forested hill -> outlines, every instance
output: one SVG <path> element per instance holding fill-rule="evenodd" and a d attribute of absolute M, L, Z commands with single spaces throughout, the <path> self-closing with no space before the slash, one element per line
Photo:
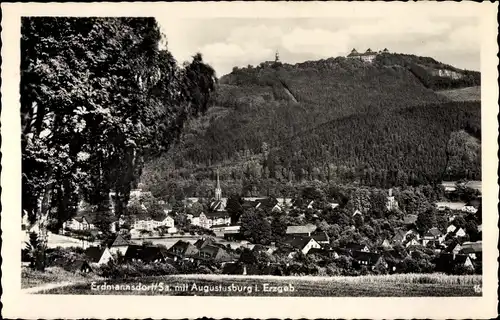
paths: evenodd
<path fill-rule="evenodd" d="M 479 84 L 480 73 L 457 69 L 428 58 L 396 54 L 381 54 L 372 65 L 340 57 L 317 61 L 310 61 L 293 65 L 269 62 L 254 67 L 236 68 L 229 74 L 221 78 L 213 106 L 204 116 L 191 122 L 185 129 L 179 144 L 165 157 L 155 162 L 161 161 L 163 169 L 155 169 L 153 163 L 147 170 L 154 171 L 155 176 L 178 181 L 185 185 L 212 178 L 214 166 L 220 167 L 223 178 L 228 183 L 241 186 L 245 180 L 273 179 L 277 182 L 297 181 L 311 179 L 358 182 L 368 184 L 424 183 L 445 175 L 455 178 L 466 177 L 479 178 L 477 147 L 480 143 L 480 106 L 478 102 L 462 103 L 452 102 L 434 90 L 465 87 Z M 445 168 L 450 160 L 446 150 L 449 139 L 456 134 L 463 138 L 463 134 L 472 139 L 472 146 L 468 150 L 468 167 L 462 170 Z M 363 172 L 379 172 L 383 177 L 367 174 Z"/>

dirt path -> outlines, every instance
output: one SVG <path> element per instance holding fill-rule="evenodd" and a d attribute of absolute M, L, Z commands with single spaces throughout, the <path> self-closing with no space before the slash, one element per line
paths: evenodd
<path fill-rule="evenodd" d="M 50 283 L 39 286 L 29 288 L 21 289 L 21 292 L 25 294 L 32 294 L 39 293 L 43 291 L 58 288 L 75 285 L 83 283 L 85 283 L 85 281 L 72 281 L 74 282 L 69 281 L 65 281 L 65 282 L 54 283 Z"/>

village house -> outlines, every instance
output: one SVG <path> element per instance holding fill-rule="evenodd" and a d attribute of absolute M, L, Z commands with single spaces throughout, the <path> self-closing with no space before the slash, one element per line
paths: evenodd
<path fill-rule="evenodd" d="M 153 246 L 134 245 L 130 245 L 124 257 L 125 261 L 139 262 L 150 263 L 159 263 L 166 262 L 167 258 L 166 249 L 161 247 Z"/>
<path fill-rule="evenodd" d="M 456 191 L 456 183 L 452 181 L 443 181 L 442 184 L 443 187 L 445 192 L 452 192 Z"/>
<path fill-rule="evenodd" d="M 420 235 L 418 231 L 416 229 L 412 228 L 412 229 L 406 231 L 405 234 L 405 240 L 410 238 L 418 240 L 420 240 Z"/>
<path fill-rule="evenodd" d="M 381 254 L 362 251 L 353 251 L 352 250 L 351 255 L 354 261 L 358 266 L 358 267 L 363 266 L 365 266 L 372 269 L 374 268 L 376 264 L 380 263 L 381 264 L 387 269 L 388 265 Z"/>
<path fill-rule="evenodd" d="M 199 238 L 194 244 L 194 245 L 198 250 L 208 245 L 216 245 L 216 241 L 211 237 L 206 237 L 208 238 L 202 237 L 204 238 Z"/>
<path fill-rule="evenodd" d="M 314 201 L 310 201 L 307 206 L 307 209 L 313 209 Z"/>
<path fill-rule="evenodd" d="M 328 203 L 327 206 L 329 208 L 334 209 L 338 207 L 339 205 L 338 203 L 332 202 L 330 203 Z"/>
<path fill-rule="evenodd" d="M 380 245 L 380 247 L 389 249 L 393 247 L 392 246 L 389 241 L 388 239 L 384 239 Z"/>
<path fill-rule="evenodd" d="M 102 248 L 98 247 L 90 247 L 85 250 L 85 254 L 89 262 L 96 265 L 101 265 L 106 264 L 111 260 L 113 260 L 113 257 L 109 248 L 105 247 Z"/>
<path fill-rule="evenodd" d="M 76 272 L 83 273 L 89 273 L 93 272 L 93 268 L 92 267 L 87 260 L 78 259 L 69 263 L 64 265 L 63 268 L 64 269 L 68 271 L 78 273 Z"/>
<path fill-rule="evenodd" d="M 457 255 L 462 250 L 462 246 L 458 243 L 451 245 L 448 247 L 447 247 L 445 252 L 453 255 Z"/>
<path fill-rule="evenodd" d="M 370 251 L 367 245 L 356 243 L 347 243 L 344 248 L 345 248 L 346 251 L 350 252 L 357 251 L 368 252 Z"/>
<path fill-rule="evenodd" d="M 256 253 L 260 253 L 263 252 L 269 255 L 275 252 L 277 249 L 274 245 L 274 243 L 271 243 L 271 246 L 266 246 L 258 244 L 254 245 L 253 249 L 252 247 L 252 252 Z"/>
<path fill-rule="evenodd" d="M 277 198 L 278 204 L 282 210 L 285 210 L 292 207 L 292 198 Z"/>
<path fill-rule="evenodd" d="M 290 239 L 288 239 L 284 242 L 293 248 L 302 252 L 303 254 L 307 254 L 310 249 L 315 248 L 321 248 L 321 246 L 317 241 L 310 237 L 302 237 L 298 236 Z"/>
<path fill-rule="evenodd" d="M 456 228 L 456 226 L 452 224 L 448 226 L 446 232 L 447 230 L 447 234 L 450 233 L 451 233 L 455 232 Z"/>
<path fill-rule="evenodd" d="M 438 262 L 438 268 L 444 271 L 446 270 L 450 271 L 455 266 L 460 266 L 469 268 L 473 269 L 475 268 L 471 258 L 468 255 L 444 253 L 440 255 Z"/>
<path fill-rule="evenodd" d="M 459 228 L 459 229 L 455 231 L 455 236 L 458 237 L 464 237 L 466 235 L 466 231 L 462 228 Z"/>
<path fill-rule="evenodd" d="M 307 225 L 292 226 L 288 226 L 286 231 L 286 235 L 289 236 L 305 236 L 309 237 L 317 228 L 315 225 L 311 224 L 305 224 Z"/>
<path fill-rule="evenodd" d="M 461 266 L 470 268 L 474 269 L 474 265 L 470 257 L 467 255 L 458 254 L 457 256 L 456 254 L 454 261 L 456 265 L 461 265 Z"/>
<path fill-rule="evenodd" d="M 478 211 L 478 209 L 471 205 L 467 205 L 465 206 L 461 209 L 463 212 L 472 213 L 477 213 Z"/>
<path fill-rule="evenodd" d="M 460 254 L 468 255 L 472 260 L 481 260 L 482 258 L 482 241 L 478 241 L 476 242 L 465 242 L 462 244 L 462 248 L 459 253 Z"/>
<path fill-rule="evenodd" d="M 117 235 L 117 236 L 114 241 L 113 241 L 109 247 L 110 252 L 115 255 L 119 253 L 120 251 L 121 255 L 125 255 L 126 252 L 130 244 L 127 240 L 124 239 L 121 235 Z"/>
<path fill-rule="evenodd" d="M 412 239 L 405 244 L 407 245 L 405 245 L 407 248 L 413 246 L 420 246 L 420 242 L 416 239 L 414 238 Z"/>
<path fill-rule="evenodd" d="M 423 246 L 427 246 L 428 243 L 432 241 L 438 241 L 439 244 L 443 243 L 445 239 L 446 235 L 443 235 L 441 231 L 438 228 L 434 227 L 427 231 L 422 238 L 422 244 Z"/>
<path fill-rule="evenodd" d="M 328 236 L 326 232 L 317 230 L 312 233 L 311 232 L 311 237 L 315 240 L 320 244 L 329 244 L 330 242 L 329 236 Z"/>
<path fill-rule="evenodd" d="M 175 224 L 174 216 L 170 215 L 158 216 L 152 217 L 145 213 L 140 215 L 136 215 L 133 220 L 132 229 L 141 230 L 152 231 L 160 227 L 170 228 L 174 228 Z"/>
<path fill-rule="evenodd" d="M 199 249 L 198 253 L 194 258 L 198 260 L 205 261 L 210 261 L 222 263 L 228 262 L 234 260 L 232 256 L 224 249 L 218 246 L 212 244 L 208 244 L 203 246 Z"/>
<path fill-rule="evenodd" d="M 451 210 L 461 210 L 464 208 L 465 204 L 464 202 L 436 202 L 436 208 L 441 211 L 448 209 Z"/>
<path fill-rule="evenodd" d="M 404 240 L 405 242 L 406 237 L 406 233 L 405 231 L 401 229 L 397 229 L 396 231 L 395 229 L 395 234 L 393 238 L 392 237 L 392 242 L 395 244 L 402 244 Z"/>
<path fill-rule="evenodd" d="M 231 219 L 229 214 L 225 211 L 217 211 L 213 212 L 209 212 L 205 213 L 203 212 L 186 216 L 193 226 L 194 225 L 209 229 L 214 225 L 218 225 L 219 226 L 224 225 L 229 226 L 231 223 Z"/>
<path fill-rule="evenodd" d="M 360 210 L 355 210 L 355 211 L 352 216 L 354 217 L 358 215 L 361 216 L 362 216 L 362 214 Z"/>
<path fill-rule="evenodd" d="M 330 248 L 328 246 L 321 248 L 312 248 L 308 251 L 307 255 L 317 255 L 325 257 L 332 259 L 338 259 L 340 256 L 341 250 Z"/>
<path fill-rule="evenodd" d="M 74 217 L 63 223 L 63 229 L 72 230 L 96 230 L 96 227 L 94 223 L 93 224 L 93 219 L 88 215 L 80 215 L 82 216 L 78 216 Z"/>
<path fill-rule="evenodd" d="M 173 261 L 185 260 L 189 260 L 193 261 L 193 256 L 197 255 L 199 250 L 192 244 L 190 242 L 179 240 L 173 246 L 168 249 L 167 254 L 175 260 Z"/>

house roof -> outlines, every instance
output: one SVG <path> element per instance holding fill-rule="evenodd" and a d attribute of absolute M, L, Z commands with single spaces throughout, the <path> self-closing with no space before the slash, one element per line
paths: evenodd
<path fill-rule="evenodd" d="M 210 209 L 213 210 L 223 210 L 226 208 L 227 202 L 227 198 L 221 198 L 221 200 L 213 200 L 210 204 Z"/>
<path fill-rule="evenodd" d="M 259 208 L 267 209 L 271 209 L 275 207 L 278 202 L 278 200 L 274 198 L 270 197 L 269 197 L 260 201 L 260 205 Z"/>
<path fill-rule="evenodd" d="M 308 251 L 307 255 L 314 254 L 321 255 L 325 256 L 325 255 L 327 256 L 331 253 L 329 252 L 334 252 L 332 251 L 326 250 L 322 248 L 312 248 Z"/>
<path fill-rule="evenodd" d="M 125 258 L 132 259 L 138 259 L 142 260 L 146 262 L 153 261 L 160 258 L 165 258 L 165 250 L 162 248 L 154 246 L 131 245 L 126 251 Z"/>
<path fill-rule="evenodd" d="M 288 239 L 284 242 L 295 248 L 300 250 L 304 248 L 311 240 L 312 240 L 316 241 L 310 237 L 293 237 L 295 238 Z"/>
<path fill-rule="evenodd" d="M 429 229 L 427 233 L 424 235 L 429 236 L 438 237 L 442 235 L 441 231 L 438 228 L 434 227 L 430 229 Z"/>
<path fill-rule="evenodd" d="M 395 235 L 392 240 L 395 241 L 401 241 L 405 239 L 406 232 L 405 231 L 401 229 L 398 229 L 395 231 Z"/>
<path fill-rule="evenodd" d="M 354 259 L 360 261 L 365 261 L 369 263 L 370 264 L 374 264 L 380 259 L 381 255 L 377 253 L 366 252 L 362 251 L 353 251 L 351 254 Z"/>
<path fill-rule="evenodd" d="M 448 208 L 452 210 L 459 210 L 465 206 L 465 203 L 463 202 L 453 202 L 447 201 L 445 202 L 436 202 L 436 207 L 441 208 Z"/>
<path fill-rule="evenodd" d="M 354 250 L 361 250 L 365 248 L 366 246 L 366 245 L 355 243 L 349 243 L 345 245 L 346 250 L 347 249 Z"/>
<path fill-rule="evenodd" d="M 178 240 L 173 246 L 168 249 L 168 252 L 171 253 L 178 254 L 173 252 L 173 249 L 180 249 L 181 253 L 179 253 L 183 256 L 190 256 L 194 255 L 198 253 L 198 248 L 196 247 L 192 244 L 186 241 Z"/>
<path fill-rule="evenodd" d="M 218 261 L 228 261 L 232 260 L 230 255 L 228 254 L 226 250 L 218 246 L 212 245 L 207 245 L 200 249 L 199 254 L 200 255 L 204 254 L 208 254 L 210 257 L 210 259 L 214 259 Z"/>
<path fill-rule="evenodd" d="M 384 256 L 387 257 L 391 258 L 395 260 L 403 260 L 405 257 L 398 252 L 399 251 L 392 249 L 394 250 L 389 250 L 384 252 Z"/>
<path fill-rule="evenodd" d="M 454 262 L 457 264 L 462 264 L 467 263 L 465 262 L 469 259 L 470 261 L 470 259 L 468 255 L 457 254 L 455 257 Z"/>
<path fill-rule="evenodd" d="M 314 240 L 319 241 L 329 241 L 328 235 L 323 231 L 317 231 L 313 233 L 312 232 L 311 236 Z"/>
<path fill-rule="evenodd" d="M 84 267 L 93 270 L 92 268 L 86 260 L 77 259 L 67 264 L 66 264 L 64 269 L 76 272 L 79 271 L 81 271 Z"/>
<path fill-rule="evenodd" d="M 126 240 L 120 235 L 117 235 L 117 236 L 111 245 L 111 247 L 122 246 L 128 246 L 130 243 Z"/>
<path fill-rule="evenodd" d="M 210 219 L 219 218 L 226 218 L 230 217 L 229 213 L 225 211 L 213 211 L 215 212 L 210 212 L 204 213 L 207 218 L 212 218 Z"/>
<path fill-rule="evenodd" d="M 311 224 L 305 224 L 307 225 L 293 226 L 288 226 L 286 232 L 288 234 L 306 234 L 314 232 L 317 228 L 315 225 Z"/>
<path fill-rule="evenodd" d="M 409 214 L 405 216 L 404 215 L 403 222 L 406 224 L 414 224 L 417 220 L 418 216 L 413 214 Z"/>
<path fill-rule="evenodd" d="M 247 208 L 248 209 L 252 208 L 256 208 L 257 206 L 260 202 L 259 200 L 245 200 L 242 205 L 243 208 Z"/>
<path fill-rule="evenodd" d="M 454 245 L 449 246 L 446 248 L 446 252 L 450 252 L 454 251 L 458 246 L 458 248 L 460 251 L 462 248 L 459 243 L 455 243 Z"/>
<path fill-rule="evenodd" d="M 458 252 L 461 254 L 467 254 L 476 253 L 476 251 L 472 248 L 470 247 L 466 247 L 468 248 L 463 248 Z"/>
<path fill-rule="evenodd" d="M 462 248 L 464 249 L 467 248 L 471 248 L 476 252 L 482 252 L 482 241 L 479 241 L 475 242 L 465 242 L 462 244 Z"/>
<path fill-rule="evenodd" d="M 203 248 L 205 246 L 210 245 L 215 243 L 215 240 L 209 237 L 210 238 L 204 238 L 206 239 L 201 238 L 197 240 L 193 245 L 199 249 Z"/>
<path fill-rule="evenodd" d="M 94 247 L 90 247 L 85 250 L 85 254 L 91 263 L 92 262 L 99 262 L 104 252 L 107 248 Z"/>

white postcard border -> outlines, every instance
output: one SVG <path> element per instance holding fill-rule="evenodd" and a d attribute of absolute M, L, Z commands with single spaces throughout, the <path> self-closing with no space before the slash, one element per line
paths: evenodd
<path fill-rule="evenodd" d="M 98 3 L 91 4 L 62 3 L 35 4 L 31 3 L 13 4 L 2 4 L 3 13 L 2 28 L 2 158 L 2 257 L 3 315 L 8 318 L 146 318 L 194 318 L 204 316 L 212 317 L 301 318 L 339 317 L 344 318 L 490 318 L 496 315 L 497 296 L 498 218 L 497 208 L 498 192 L 497 176 L 498 92 L 496 6 L 490 3 L 384 3 L 351 3 L 323 2 L 275 3 L 247 2 L 239 3 Z M 403 20 L 406 15 L 443 16 L 481 16 L 481 36 L 482 108 L 483 210 L 483 260 L 483 297 L 434 298 L 373 298 L 247 297 L 89 296 L 49 295 L 23 295 L 20 290 L 20 199 L 21 191 L 19 97 L 20 67 L 20 16 L 154 16 L 159 12 L 175 17 L 181 16 L 195 18 L 222 17 L 323 17 L 350 16 L 365 17 L 391 15 L 399 15 Z"/>

